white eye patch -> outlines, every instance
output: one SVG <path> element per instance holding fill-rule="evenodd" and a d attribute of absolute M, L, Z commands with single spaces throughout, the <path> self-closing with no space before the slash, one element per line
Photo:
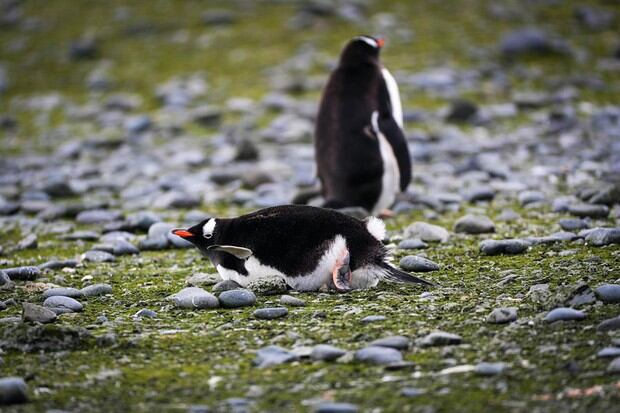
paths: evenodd
<path fill-rule="evenodd" d="M 354 39 L 359 40 L 360 40 L 365 42 L 371 46 L 371 47 L 378 48 L 379 46 L 376 40 L 372 38 L 365 36 L 359 36 Z"/>
<path fill-rule="evenodd" d="M 215 218 L 212 218 L 204 224 L 203 229 L 203 236 L 208 239 L 212 237 L 213 235 L 214 229 L 215 231 L 216 222 Z"/>

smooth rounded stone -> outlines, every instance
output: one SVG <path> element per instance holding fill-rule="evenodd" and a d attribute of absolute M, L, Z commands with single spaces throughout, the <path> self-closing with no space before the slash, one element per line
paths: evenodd
<path fill-rule="evenodd" d="M 518 220 L 521 219 L 521 215 L 511 209 L 504 209 L 500 214 L 495 217 L 496 221 L 505 222 L 513 222 Z"/>
<path fill-rule="evenodd" d="M 245 289 L 236 289 L 222 292 L 218 297 L 221 305 L 226 308 L 236 308 L 250 306 L 254 305 L 256 302 L 256 295 L 252 291 Z"/>
<path fill-rule="evenodd" d="M 357 413 L 359 410 L 357 406 L 353 404 L 349 403 L 335 402 L 322 402 L 317 404 L 314 409 L 314 413 Z"/>
<path fill-rule="evenodd" d="M 0 405 L 7 405 L 25 403 L 29 400 L 27 395 L 28 387 L 22 377 L 4 377 L 0 379 Z"/>
<path fill-rule="evenodd" d="M 487 233 L 491 233 L 495 232 L 495 225 L 491 219 L 486 216 L 468 214 L 458 219 L 455 223 L 454 227 L 454 231 L 458 233 L 475 234 Z"/>
<path fill-rule="evenodd" d="M 399 262 L 399 266 L 406 271 L 421 272 L 427 272 L 439 270 L 439 265 L 428 259 L 421 257 L 413 255 L 403 257 Z"/>
<path fill-rule="evenodd" d="M 269 367 L 285 363 L 296 361 L 299 359 L 299 356 L 294 353 L 283 348 L 275 345 L 271 345 L 260 349 L 256 352 L 256 358 L 254 359 L 254 363 L 257 367 L 262 368 Z"/>
<path fill-rule="evenodd" d="M 402 241 L 398 244 L 398 248 L 407 250 L 422 249 L 428 248 L 428 244 L 417 238 L 410 238 Z"/>
<path fill-rule="evenodd" d="M 120 220 L 124 217 L 120 211 L 100 209 L 94 209 L 90 210 L 83 211 L 77 214 L 76 219 L 77 223 L 88 224 L 101 224 Z"/>
<path fill-rule="evenodd" d="M 423 347 L 438 346 L 453 345 L 459 345 L 462 341 L 462 337 L 456 334 L 449 333 L 440 331 L 436 331 L 429 334 L 422 338 L 418 343 Z"/>
<path fill-rule="evenodd" d="M 570 308 L 564 307 L 556 308 L 547 313 L 547 314 L 543 319 L 548 322 L 565 321 L 583 320 L 587 316 L 581 311 Z"/>
<path fill-rule="evenodd" d="M 148 231 L 152 225 L 158 222 L 161 222 L 161 218 L 155 213 L 150 211 L 141 211 L 133 214 L 128 215 L 126 219 L 130 227 L 138 229 L 144 231 Z"/>
<path fill-rule="evenodd" d="M 97 232 L 93 231 L 75 231 L 75 232 L 63 235 L 59 238 L 63 240 L 74 241 L 96 241 L 101 236 Z"/>
<path fill-rule="evenodd" d="M 473 120 L 476 116 L 479 110 L 477 105 L 469 100 L 463 99 L 456 99 L 451 102 L 447 110 L 445 117 L 446 121 L 459 123 L 462 122 L 467 122 Z"/>
<path fill-rule="evenodd" d="M 243 287 L 236 282 L 232 280 L 222 280 L 214 285 L 212 289 L 213 294 L 214 293 L 220 293 L 226 291 L 242 288 Z"/>
<path fill-rule="evenodd" d="M 524 191 L 519 193 L 518 198 L 519 203 L 524 206 L 535 203 L 539 203 L 545 201 L 546 197 L 542 192 L 538 191 Z"/>
<path fill-rule="evenodd" d="M 606 347 L 602 349 L 597 353 L 597 357 L 602 358 L 620 357 L 620 347 Z"/>
<path fill-rule="evenodd" d="M 151 239 L 154 239 L 162 237 L 166 238 L 170 231 L 176 227 L 173 224 L 164 222 L 156 222 L 151 225 L 148 230 L 147 237 Z"/>
<path fill-rule="evenodd" d="M 487 317 L 486 322 L 493 324 L 504 324 L 512 322 L 517 320 L 517 309 L 513 307 L 508 307 L 504 308 L 497 308 L 491 311 L 491 312 Z"/>
<path fill-rule="evenodd" d="M 136 318 L 155 318 L 157 317 L 157 313 L 155 311 L 148 309 L 144 308 L 135 313 L 134 316 Z"/>
<path fill-rule="evenodd" d="M 559 220 L 559 224 L 561 228 L 565 231 L 577 231 L 589 228 L 589 225 L 587 221 L 583 219 L 573 218 L 567 218 Z"/>
<path fill-rule="evenodd" d="M 620 228 L 596 228 L 589 231 L 585 237 L 586 243 L 596 246 L 603 246 L 613 244 L 620 244 Z"/>
<path fill-rule="evenodd" d="M 544 31 L 534 27 L 526 27 L 510 31 L 502 37 L 499 44 L 499 49 L 502 55 L 509 58 L 513 58 L 525 55 L 534 54 L 543 55 L 558 54 L 565 54 L 570 50 L 565 42 L 552 38 L 549 34 Z"/>
<path fill-rule="evenodd" d="M 424 390 L 416 388 L 408 387 L 407 388 L 403 388 L 400 393 L 402 396 L 407 397 L 417 397 L 422 395 L 426 393 Z"/>
<path fill-rule="evenodd" d="M 386 317 L 381 315 L 372 315 L 362 318 L 360 321 L 365 324 L 376 322 L 378 322 L 386 320 Z"/>
<path fill-rule="evenodd" d="M 493 376 L 501 374 L 508 368 L 507 364 L 502 362 L 494 362 L 496 363 L 488 362 L 479 362 L 474 368 L 474 373 L 481 376 Z"/>
<path fill-rule="evenodd" d="M 368 345 L 371 346 L 388 347 L 393 348 L 399 350 L 406 350 L 409 346 L 409 338 L 402 336 L 387 336 L 389 337 L 381 338 L 373 341 Z"/>
<path fill-rule="evenodd" d="M 70 259 L 68 260 L 51 260 L 39 265 L 38 268 L 41 270 L 56 270 L 66 268 L 75 268 L 78 264 L 77 260 Z"/>
<path fill-rule="evenodd" d="M 594 291 L 598 299 L 602 301 L 607 304 L 614 303 L 620 303 L 620 284 L 603 284 L 595 289 Z"/>
<path fill-rule="evenodd" d="M 3 269 L 4 273 L 13 281 L 17 280 L 26 281 L 33 281 L 39 276 L 41 272 L 38 267 L 30 266 L 19 267 L 7 268 Z"/>
<path fill-rule="evenodd" d="M 450 234 L 445 228 L 423 222 L 414 222 L 407 227 L 404 232 L 406 238 L 417 238 L 423 241 L 428 242 L 440 242 L 444 243 L 448 241 Z"/>
<path fill-rule="evenodd" d="M 346 354 L 346 351 L 331 345 L 321 344 L 314 347 L 309 357 L 314 360 L 328 361 L 332 361 L 337 359 Z"/>
<path fill-rule="evenodd" d="M 139 254 L 140 250 L 135 246 L 129 242 L 123 239 L 118 239 L 113 243 L 112 254 L 116 256 L 131 255 Z"/>
<path fill-rule="evenodd" d="M 5 287 L 10 285 L 14 285 L 10 278 L 6 272 L 2 270 L 0 270 L 0 286 Z"/>
<path fill-rule="evenodd" d="M 607 372 L 611 374 L 620 374 L 620 357 L 613 359 L 610 363 L 607 368 Z"/>
<path fill-rule="evenodd" d="M 214 285 L 222 280 L 218 273 L 198 273 L 193 275 L 186 279 L 185 283 L 189 286 L 197 286 L 195 287 Z"/>
<path fill-rule="evenodd" d="M 17 247 L 18 250 L 33 249 L 37 248 L 38 244 L 38 239 L 36 235 L 34 234 L 29 234 L 18 242 Z"/>
<path fill-rule="evenodd" d="M 598 204 L 579 204 L 575 205 L 571 205 L 568 209 L 568 212 L 573 215 L 580 217 L 601 218 L 606 218 L 609 214 L 609 209 L 607 206 Z"/>
<path fill-rule="evenodd" d="M 199 287 L 187 287 L 172 296 L 172 298 L 176 306 L 180 308 L 193 309 L 202 309 L 219 307 L 220 302 L 219 302 L 218 298 Z"/>
<path fill-rule="evenodd" d="M 156 238 L 147 238 L 139 241 L 138 248 L 142 251 L 153 251 L 162 250 L 167 248 L 169 244 L 168 240 L 165 236 L 161 236 Z"/>
<path fill-rule="evenodd" d="M 604 320 L 597 326 L 597 331 L 604 332 L 604 331 L 608 331 L 619 330 L 620 328 L 620 316 L 618 316 L 613 318 Z"/>
<path fill-rule="evenodd" d="M 370 363 L 380 365 L 387 365 L 395 363 L 399 363 L 403 361 L 402 354 L 398 350 L 388 347 L 370 346 L 359 350 L 354 353 L 354 359 L 357 361 Z"/>
<path fill-rule="evenodd" d="M 23 310 L 22 317 L 24 321 L 31 322 L 48 323 L 52 322 L 56 320 L 57 316 L 55 312 L 47 308 L 37 305 L 30 303 L 24 302 L 22 304 Z"/>
<path fill-rule="evenodd" d="M 134 115 L 126 118 L 123 126 L 126 131 L 131 134 L 136 134 L 144 132 L 148 130 L 152 126 L 152 122 L 151 118 L 147 115 Z"/>
<path fill-rule="evenodd" d="M 79 298 L 83 296 L 83 292 L 75 288 L 65 287 L 57 287 L 55 288 L 51 288 L 44 291 L 42 297 L 46 298 L 54 296 L 63 296 L 73 298 Z"/>
<path fill-rule="evenodd" d="M 249 283 L 246 288 L 260 295 L 275 295 L 285 293 L 288 291 L 288 286 L 285 280 L 279 276 L 276 275 L 272 276 L 268 276 L 259 278 Z"/>
<path fill-rule="evenodd" d="M 43 303 L 44 306 L 49 308 L 56 309 L 67 310 L 70 312 L 81 312 L 83 309 L 83 305 L 78 301 L 72 298 L 63 296 L 53 296 L 46 299 Z"/>
<path fill-rule="evenodd" d="M 514 239 L 492 240 L 483 240 L 479 245 L 480 250 L 483 254 L 488 255 L 511 254 L 518 254 L 522 253 L 528 249 L 529 245 L 527 241 L 519 239 Z"/>
<path fill-rule="evenodd" d="M 290 295 L 282 295 L 280 299 L 280 304 L 285 305 L 296 307 L 306 306 L 306 302 L 298 298 L 294 297 Z"/>
<path fill-rule="evenodd" d="M 98 263 L 109 262 L 113 262 L 116 260 L 115 256 L 109 253 L 104 251 L 95 250 L 91 250 L 82 254 L 82 260 L 89 262 Z"/>
<path fill-rule="evenodd" d="M 288 313 L 288 309 L 284 307 L 272 307 L 270 308 L 264 308 L 258 309 L 253 312 L 254 317 L 265 320 L 270 320 L 285 317 Z"/>
<path fill-rule="evenodd" d="M 102 283 L 98 283 L 100 284 L 96 284 L 90 285 L 85 287 L 80 290 L 85 297 L 90 297 L 104 295 L 112 293 L 112 286 L 108 284 Z"/>

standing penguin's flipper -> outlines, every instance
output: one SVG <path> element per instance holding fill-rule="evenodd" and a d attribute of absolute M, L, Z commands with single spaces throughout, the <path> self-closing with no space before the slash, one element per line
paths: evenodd
<path fill-rule="evenodd" d="M 337 260 L 332 271 L 332 277 L 333 283 L 336 289 L 340 292 L 347 292 L 351 290 L 350 282 L 351 283 L 350 257 L 349 251 L 346 248 L 341 255 Z"/>
<path fill-rule="evenodd" d="M 400 175 L 400 184 L 401 192 L 405 190 L 411 180 L 411 162 L 406 139 L 402 130 L 398 125 L 394 118 L 389 114 L 380 114 L 378 121 L 378 128 L 386 138 L 392 148 L 397 161 Z"/>

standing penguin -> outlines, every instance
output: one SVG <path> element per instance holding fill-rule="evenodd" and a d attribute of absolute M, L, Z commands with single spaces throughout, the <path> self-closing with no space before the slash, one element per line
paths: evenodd
<path fill-rule="evenodd" d="M 407 144 L 402 129 L 403 121 L 398 86 L 389 71 L 380 64 L 379 53 L 385 41 L 368 36 L 359 36 L 352 39 L 343 49 L 338 66 L 332 74 L 323 93 L 317 119 L 315 135 L 315 153 L 318 174 L 326 207 L 337 208 L 361 206 L 372 214 L 376 214 L 391 206 L 397 193 L 405 190 L 411 179 L 411 162 Z"/>
<path fill-rule="evenodd" d="M 222 278 L 233 280 L 243 286 L 258 278 L 275 275 L 281 276 L 294 289 L 301 291 L 315 291 L 324 286 L 341 291 L 373 287 L 382 279 L 401 282 L 432 284 L 395 268 L 386 262 L 387 252 L 381 241 L 386 236 L 383 221 L 373 217 L 365 222 L 332 210 L 307 206 L 283 205 L 264 209 L 232 219 L 209 218 L 188 229 L 174 229 L 172 233 L 192 243 L 209 258 Z"/>

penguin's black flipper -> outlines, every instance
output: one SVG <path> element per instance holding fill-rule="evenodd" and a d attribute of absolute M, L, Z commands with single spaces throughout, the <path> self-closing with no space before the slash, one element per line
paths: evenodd
<path fill-rule="evenodd" d="M 207 250 L 211 250 L 216 251 L 225 252 L 234 256 L 240 259 L 245 259 L 249 257 L 253 254 L 252 250 L 242 247 L 227 245 L 212 245 L 207 248 Z"/>
<path fill-rule="evenodd" d="M 398 125 L 392 115 L 388 113 L 384 113 L 379 115 L 378 123 L 379 129 L 384 135 L 392 148 L 397 161 L 400 174 L 400 185 L 401 191 L 405 191 L 411 180 L 411 162 L 407 142 L 402 130 Z"/>
<path fill-rule="evenodd" d="M 422 278 L 416 277 L 406 272 L 400 270 L 394 267 L 389 264 L 381 261 L 378 265 L 385 270 L 385 276 L 387 280 L 396 282 L 407 283 L 421 284 L 429 286 L 435 286 L 435 284 Z"/>

